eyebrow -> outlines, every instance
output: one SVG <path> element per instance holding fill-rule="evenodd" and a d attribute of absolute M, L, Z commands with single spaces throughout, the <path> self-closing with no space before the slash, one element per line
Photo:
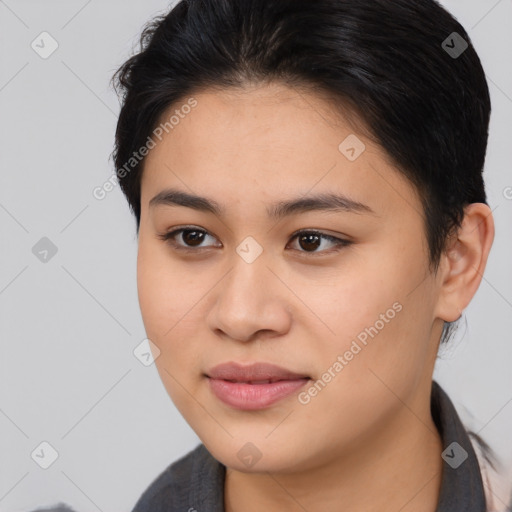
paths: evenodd
<path fill-rule="evenodd" d="M 365 213 L 377 215 L 369 206 L 360 202 L 353 200 L 342 194 L 325 193 L 311 196 L 277 202 L 267 207 L 267 215 L 272 219 L 279 219 L 296 214 L 305 213 L 311 211 L 346 212 L 355 213 Z M 180 206 L 194 209 L 198 211 L 214 214 L 221 217 L 225 214 L 225 208 L 215 201 L 209 198 L 187 193 L 176 189 L 165 189 L 160 192 L 149 201 L 149 207 L 153 208 L 157 206 Z"/>

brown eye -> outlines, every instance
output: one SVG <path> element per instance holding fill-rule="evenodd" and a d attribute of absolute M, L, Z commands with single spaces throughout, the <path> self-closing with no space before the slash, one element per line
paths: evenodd
<path fill-rule="evenodd" d="M 306 235 L 301 235 L 298 239 L 300 245 L 304 250 L 308 251 L 314 251 L 319 247 L 321 243 L 321 239 L 319 235 L 315 234 L 304 234 Z"/>
<path fill-rule="evenodd" d="M 204 230 L 193 227 L 182 228 L 158 235 L 158 238 L 168 242 L 174 249 L 186 251 L 188 250 L 196 252 L 195 248 L 200 249 L 212 247 L 212 245 L 204 245 L 203 242 L 209 237 L 215 240 L 215 237 L 214 237 Z"/>
<path fill-rule="evenodd" d="M 297 240 L 300 249 L 296 249 L 300 252 L 315 254 L 328 253 L 335 252 L 346 246 L 350 245 L 350 241 L 315 231 L 303 231 L 295 234 L 292 238 L 292 240 Z M 322 246 L 323 241 L 328 241 L 327 248 Z M 316 250 L 322 247 L 322 250 Z"/>
<path fill-rule="evenodd" d="M 182 230 L 182 240 L 188 245 L 193 246 L 199 246 L 204 239 L 205 232 L 197 230 Z"/>

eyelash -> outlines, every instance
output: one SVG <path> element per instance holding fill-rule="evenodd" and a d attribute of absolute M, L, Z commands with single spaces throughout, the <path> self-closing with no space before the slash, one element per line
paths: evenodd
<path fill-rule="evenodd" d="M 353 242 L 329 235 L 316 230 L 303 230 L 293 233 L 290 242 L 302 235 L 316 235 L 323 239 L 335 244 L 335 247 L 327 250 L 319 251 L 309 251 L 297 250 L 297 252 L 306 254 L 307 255 L 321 255 L 330 254 L 338 252 L 345 247 L 350 245 Z M 211 236 L 206 230 L 198 228 L 194 226 L 188 226 L 180 228 L 161 234 L 156 235 L 158 238 L 168 243 L 174 249 L 186 253 L 197 253 L 211 247 L 200 247 L 196 248 L 180 246 L 174 239 L 177 235 L 186 231 L 196 231 Z"/>

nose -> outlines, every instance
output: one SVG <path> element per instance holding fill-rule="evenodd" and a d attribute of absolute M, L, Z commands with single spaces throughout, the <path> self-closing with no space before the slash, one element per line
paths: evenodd
<path fill-rule="evenodd" d="M 290 292 L 276 275 L 276 271 L 270 269 L 266 258 L 262 255 L 250 264 L 245 261 L 235 253 L 233 257 L 233 266 L 217 288 L 217 297 L 212 303 L 213 305 L 206 318 L 210 329 L 218 336 L 246 342 L 259 338 L 273 337 L 284 334 L 290 329 L 291 323 Z"/>

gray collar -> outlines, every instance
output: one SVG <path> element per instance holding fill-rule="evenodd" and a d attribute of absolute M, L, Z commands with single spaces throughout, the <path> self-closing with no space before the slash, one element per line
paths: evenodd
<path fill-rule="evenodd" d="M 436 512 L 486 512 L 486 503 L 482 477 L 478 460 L 470 439 L 450 399 L 437 382 L 433 381 L 431 399 L 431 410 L 434 421 L 442 439 L 443 447 L 443 472 L 439 502 Z"/>

